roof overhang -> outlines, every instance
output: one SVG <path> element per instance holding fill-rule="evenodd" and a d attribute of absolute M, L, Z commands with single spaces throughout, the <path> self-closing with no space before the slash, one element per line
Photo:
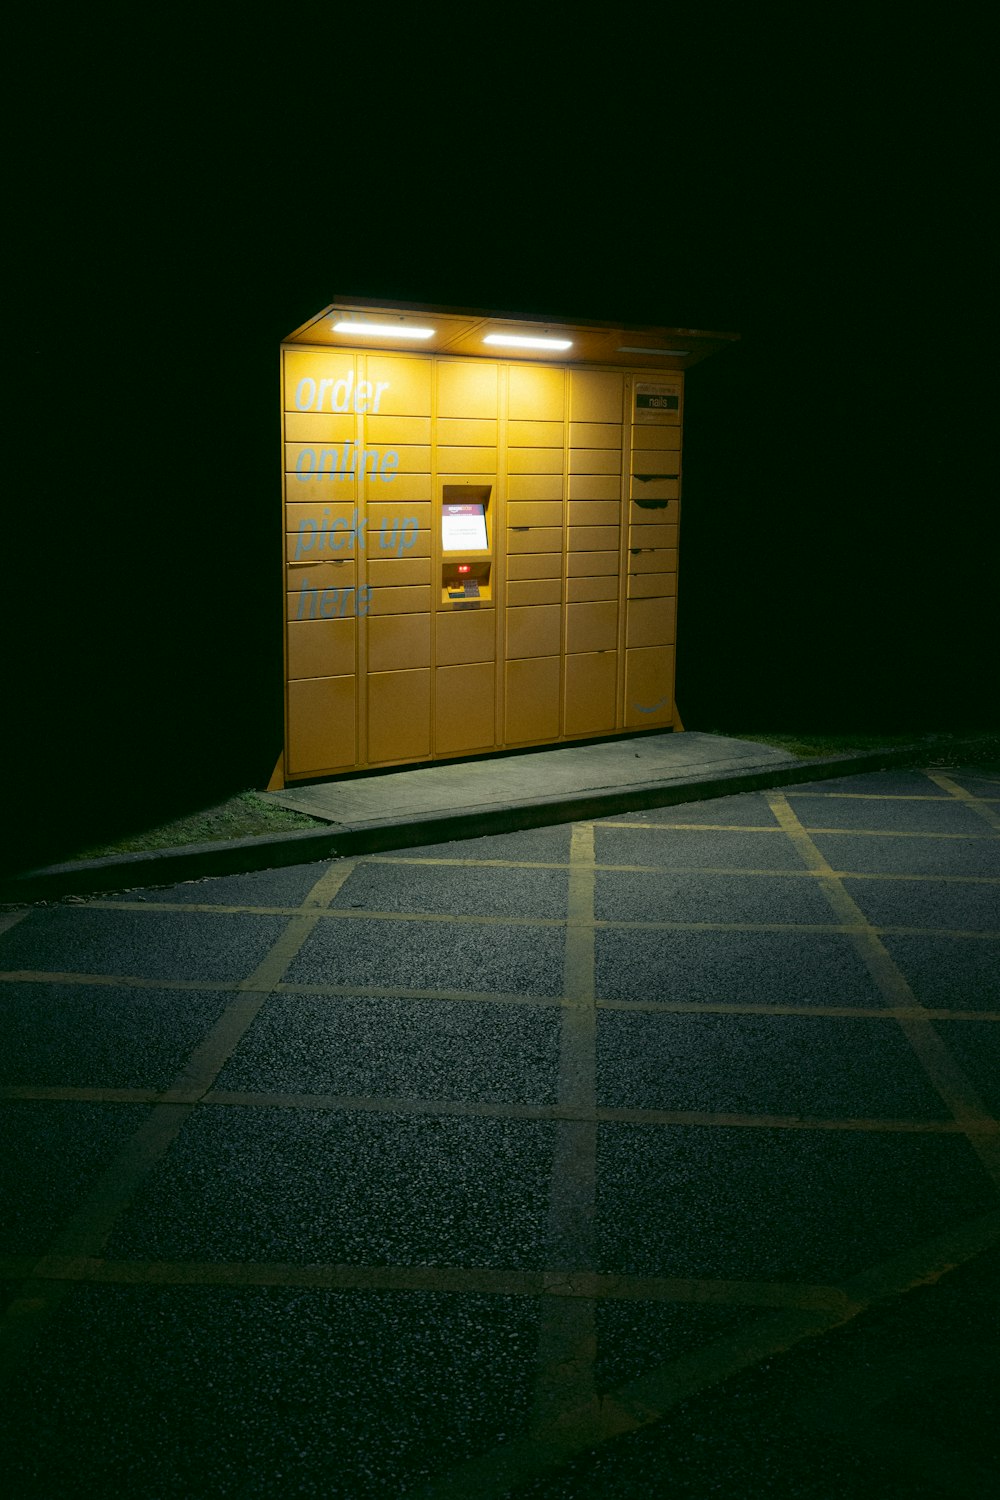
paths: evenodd
<path fill-rule="evenodd" d="M 739 334 L 657 326 L 532 317 L 520 314 L 343 297 L 336 300 L 290 334 L 285 342 L 330 348 L 402 350 L 454 356 L 684 371 L 739 339 Z M 484 342 L 491 335 L 553 341 L 543 347 L 514 343 Z M 432 331 L 417 338 L 403 331 L 408 329 Z M 336 331 L 334 324 L 348 325 Z"/>

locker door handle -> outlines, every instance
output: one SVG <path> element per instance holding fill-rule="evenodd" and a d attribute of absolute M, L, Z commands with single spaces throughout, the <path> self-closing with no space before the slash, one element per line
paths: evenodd
<path fill-rule="evenodd" d="M 631 477 L 643 483 L 652 481 L 668 479 L 675 479 L 679 478 L 679 473 L 636 473 Z"/>

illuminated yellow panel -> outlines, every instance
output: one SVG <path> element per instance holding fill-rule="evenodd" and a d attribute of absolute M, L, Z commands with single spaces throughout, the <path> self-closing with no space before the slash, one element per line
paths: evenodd
<path fill-rule="evenodd" d="M 296 574 L 287 595 L 287 619 L 307 621 L 350 617 L 356 614 L 358 605 L 353 568 L 340 571 L 329 570 L 328 577 L 320 579 Z"/>
<path fill-rule="evenodd" d="M 326 412 L 330 413 L 354 411 L 355 359 L 353 355 L 340 351 L 284 351 L 284 390 L 285 410 L 293 412 Z"/>
<path fill-rule="evenodd" d="M 626 644 L 629 647 L 673 644 L 675 638 L 676 596 L 666 596 L 657 598 L 631 600 L 627 607 Z"/>
<path fill-rule="evenodd" d="M 639 479 L 634 472 L 630 478 L 630 485 L 629 494 L 631 499 L 645 501 L 665 499 L 674 499 L 679 497 L 679 481 L 675 479 Z"/>
<path fill-rule="evenodd" d="M 560 550 L 546 553 L 534 554 L 508 555 L 507 574 L 509 580 L 529 580 L 559 578 L 562 570 L 562 552 Z"/>
<path fill-rule="evenodd" d="M 396 516 L 382 516 L 376 526 L 374 519 L 368 519 L 366 549 L 370 563 L 375 561 L 424 559 L 431 555 L 432 533 L 429 529 L 417 529 L 414 518 L 406 506 L 396 507 Z"/>
<path fill-rule="evenodd" d="M 288 619 L 318 619 L 318 590 L 326 588 L 353 588 L 355 580 L 354 562 L 289 562 L 285 572 L 285 587 L 288 592 Z"/>
<path fill-rule="evenodd" d="M 637 449 L 652 450 L 679 450 L 681 446 L 681 430 L 679 426 L 633 426 L 631 430 L 631 443 L 633 451 Z"/>
<path fill-rule="evenodd" d="M 395 447 L 399 445 L 430 444 L 432 440 L 432 425 L 430 417 L 411 417 L 375 415 L 367 415 L 365 421 L 365 437 L 367 443 Z"/>
<path fill-rule="evenodd" d="M 437 441 L 443 444 L 485 446 L 497 447 L 498 439 L 498 422 L 494 419 L 467 419 L 439 417 L 437 423 Z"/>
<path fill-rule="evenodd" d="M 305 474 L 285 473 L 285 491 L 287 502 L 326 503 L 353 503 L 357 493 L 356 476 L 351 472 L 348 476 L 325 474 Z"/>
<path fill-rule="evenodd" d="M 570 445 L 574 448 L 607 448 L 620 449 L 622 445 L 622 428 L 620 423 L 595 423 L 574 421 L 570 425 Z"/>
<path fill-rule="evenodd" d="M 629 573 L 675 572 L 677 568 L 677 549 L 663 548 L 652 548 L 639 551 L 630 548 L 627 560 L 627 565 Z"/>
<path fill-rule="evenodd" d="M 566 649 L 568 653 L 613 651 L 617 646 L 618 604 L 616 600 L 600 602 L 570 603 L 566 609 L 567 628 Z"/>
<path fill-rule="evenodd" d="M 308 503 L 289 503 L 286 507 L 285 526 L 288 533 L 302 535 L 302 550 L 326 551 L 327 534 L 334 522 L 340 523 L 335 534 L 338 539 L 343 536 L 345 527 L 352 524 L 354 508 L 351 502 L 330 502 L 326 504 L 315 500 Z M 308 545 L 309 541 L 314 545 L 311 549 Z M 323 545 L 319 545 L 321 538 Z"/>
<path fill-rule="evenodd" d="M 564 418 L 565 393 L 565 376 L 562 369 L 539 366 L 511 365 L 508 370 L 508 416 L 509 420 L 560 421 Z"/>
<path fill-rule="evenodd" d="M 356 433 L 356 419 L 353 414 L 311 413 L 288 412 L 285 416 L 285 437 L 288 442 L 298 442 L 315 445 L 336 442 L 353 441 Z"/>
<path fill-rule="evenodd" d="M 632 523 L 642 525 L 653 523 L 665 523 L 674 525 L 678 524 L 680 513 L 680 503 L 678 499 L 659 501 L 653 504 L 641 505 L 633 501 L 629 507 L 629 518 Z"/>
<path fill-rule="evenodd" d="M 366 415 L 391 416 L 430 416 L 433 362 L 429 359 L 414 358 L 404 359 L 383 355 L 368 354 L 366 358 L 365 377 L 371 391 L 371 398 L 366 408 Z"/>
<path fill-rule="evenodd" d="M 679 476 L 680 470 L 680 454 L 678 450 L 639 449 L 632 450 L 631 470 L 632 474 L 655 474 Z"/>
<path fill-rule="evenodd" d="M 492 747 L 495 743 L 495 664 L 489 663 L 438 667 L 435 680 L 435 702 L 434 725 L 435 751 L 440 754 L 451 754 Z"/>
<path fill-rule="evenodd" d="M 559 603 L 562 598 L 562 580 L 558 578 L 507 582 L 507 603 L 511 606 L 523 606 Z"/>
<path fill-rule="evenodd" d="M 624 382 L 621 373 L 573 369 L 570 376 L 570 416 L 572 422 L 621 423 L 623 414 L 623 400 Z"/>
<path fill-rule="evenodd" d="M 508 504 L 507 511 L 508 525 L 513 527 L 524 526 L 532 527 L 537 526 L 562 525 L 562 507 L 560 503 L 551 501 L 527 502 L 515 501 Z"/>
<path fill-rule="evenodd" d="M 566 659 L 565 684 L 564 732 L 567 736 L 613 731 L 616 727 L 617 652 L 604 651 L 599 654 L 568 655 Z"/>
<path fill-rule="evenodd" d="M 508 608 L 506 615 L 506 658 L 537 657 L 557 654 L 560 649 L 561 611 L 559 605 L 539 606 L 535 605 L 527 608 Z"/>
<path fill-rule="evenodd" d="M 311 531 L 307 527 L 286 532 L 286 557 L 289 563 L 314 563 L 348 561 L 356 558 L 358 550 L 353 531 L 345 525 L 334 531 Z"/>
<path fill-rule="evenodd" d="M 580 551 L 569 553 L 567 559 L 567 570 L 570 577 L 591 576 L 613 573 L 617 576 L 619 563 L 618 551 Z"/>
<path fill-rule="evenodd" d="M 582 602 L 596 600 L 618 600 L 619 582 L 617 573 L 610 575 L 600 575 L 593 577 L 585 577 L 571 578 L 567 580 L 567 601 Z"/>
<path fill-rule="evenodd" d="M 625 726 L 632 728 L 654 727 L 671 721 L 673 706 L 673 672 L 674 652 L 672 646 L 659 646 L 626 650 L 625 685 Z"/>
<path fill-rule="evenodd" d="M 426 758 L 430 753 L 430 670 L 370 673 L 367 680 L 369 760 L 374 763 L 405 759 Z"/>
<path fill-rule="evenodd" d="M 478 360 L 474 362 L 442 361 L 438 367 L 438 386 L 437 409 L 438 417 L 469 419 L 476 418 L 496 418 L 498 395 L 498 368 L 496 364 Z"/>
<path fill-rule="evenodd" d="M 571 475 L 569 479 L 569 500 L 608 500 L 620 498 L 621 484 L 619 477 L 598 475 Z"/>
<path fill-rule="evenodd" d="M 391 500 L 383 502 L 371 501 L 367 507 L 367 530 L 369 536 L 376 536 L 384 521 L 388 528 L 401 527 L 404 522 L 415 522 L 418 529 L 422 531 L 430 529 L 432 510 L 431 504 L 405 501 L 400 504 L 393 490 Z M 406 527 L 406 536 L 409 537 L 411 527 Z"/>
<path fill-rule="evenodd" d="M 385 615 L 370 619 L 368 623 L 368 671 L 395 671 L 430 666 L 430 615 Z"/>
<path fill-rule="evenodd" d="M 655 524 L 631 525 L 629 531 L 629 547 L 659 547 L 676 548 L 678 539 L 678 525 Z"/>
<path fill-rule="evenodd" d="M 533 742 L 556 738 L 559 732 L 560 657 L 508 660 L 505 671 L 505 742 L 510 743 Z"/>
<path fill-rule="evenodd" d="M 507 467 L 510 474 L 543 473 L 563 474 L 563 453 L 561 448 L 544 449 L 540 448 L 510 448 L 507 454 Z"/>
<path fill-rule="evenodd" d="M 288 628 L 288 675 L 290 680 L 354 674 L 355 668 L 355 620 L 351 618 L 290 621 Z"/>
<path fill-rule="evenodd" d="M 559 500 L 563 499 L 564 481 L 561 473 L 546 475 L 531 474 L 521 475 L 510 474 L 507 481 L 507 492 L 510 500 L 541 500 L 546 499 Z"/>
<path fill-rule="evenodd" d="M 436 660 L 438 665 L 456 665 L 494 661 L 496 654 L 496 616 L 493 608 L 488 610 L 444 612 L 438 613 L 436 624 Z"/>
<path fill-rule="evenodd" d="M 497 466 L 497 449 L 487 447 L 456 447 L 439 445 L 437 451 L 437 468 L 440 473 L 495 473 Z"/>
<path fill-rule="evenodd" d="M 417 613 L 429 611 L 431 604 L 431 589 L 429 585 L 418 587 L 382 587 L 372 589 L 368 610 L 371 616 L 401 613 Z"/>
<path fill-rule="evenodd" d="M 569 468 L 570 474 L 621 474 L 621 454 L 619 450 L 592 448 L 590 449 L 570 449 Z"/>
<path fill-rule="evenodd" d="M 508 558 L 514 554 L 561 551 L 563 536 L 562 528 L 531 526 L 521 529 L 512 529 L 508 531 Z"/>
<path fill-rule="evenodd" d="M 380 483 L 387 486 L 395 483 L 397 474 L 416 473 L 429 473 L 431 468 L 431 450 L 430 446 L 408 445 L 394 445 L 391 449 L 384 447 L 366 447 L 364 461 L 359 453 L 357 461 L 359 469 L 363 460 L 367 477 L 377 475 Z M 392 463 L 391 454 L 398 454 L 398 462 Z"/>
<path fill-rule="evenodd" d="M 589 526 L 572 527 L 568 528 L 568 546 L 571 551 L 593 551 L 605 549 L 617 549 L 620 535 L 618 526 Z"/>
<path fill-rule="evenodd" d="M 288 683 L 288 769 L 290 774 L 301 775 L 353 766 L 356 760 L 355 707 L 355 680 L 354 675 L 300 680 Z"/>
<path fill-rule="evenodd" d="M 563 447 L 565 430 L 563 422 L 533 421 L 508 421 L 507 430 L 507 442 L 509 447 Z"/>
<path fill-rule="evenodd" d="M 628 600 L 675 594 L 677 586 L 677 573 L 635 573 L 629 572 L 627 580 L 627 596 Z"/>
<path fill-rule="evenodd" d="M 335 443 L 285 443 L 285 470 L 289 477 L 288 488 L 289 495 L 299 487 L 306 488 L 323 480 L 344 485 L 353 484 L 356 478 L 357 446 L 352 440 Z"/>
<path fill-rule="evenodd" d="M 596 526 L 613 524 L 617 526 L 622 508 L 618 499 L 613 501 L 571 501 L 568 510 L 568 521 L 571 526 Z"/>
<path fill-rule="evenodd" d="M 386 560 L 377 557 L 369 558 L 367 570 L 367 581 L 378 590 L 384 587 L 392 589 L 414 585 L 429 583 L 431 575 L 431 566 L 429 558 L 410 558 Z M 424 533 L 425 538 L 430 533 Z"/>
<path fill-rule="evenodd" d="M 366 475 L 365 484 L 366 496 L 369 502 L 390 500 L 394 502 L 413 500 L 424 504 L 432 500 L 432 486 L 430 473 L 396 473 L 388 486 L 379 476 Z"/>

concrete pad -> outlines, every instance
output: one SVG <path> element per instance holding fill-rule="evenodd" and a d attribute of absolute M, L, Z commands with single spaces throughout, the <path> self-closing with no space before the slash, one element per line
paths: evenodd
<path fill-rule="evenodd" d="M 291 787 L 281 792 L 262 794 L 277 803 L 331 822 L 355 825 L 371 821 L 433 813 L 473 810 L 532 799 L 585 794 L 774 766 L 785 763 L 802 764 L 782 750 L 754 742 L 687 731 L 609 742 L 547 748 L 522 754 L 488 757 L 471 762 L 404 769 L 398 772 Z"/>

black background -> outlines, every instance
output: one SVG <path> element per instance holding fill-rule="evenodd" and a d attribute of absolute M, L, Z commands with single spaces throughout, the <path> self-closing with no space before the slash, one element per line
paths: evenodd
<path fill-rule="evenodd" d="M 282 743 L 278 342 L 338 295 L 740 332 L 741 341 L 688 375 L 677 697 L 687 727 L 716 730 L 964 728 L 996 723 L 994 484 L 986 456 L 995 400 L 990 331 L 986 87 L 981 38 L 955 30 L 899 31 L 876 7 L 861 24 L 784 9 L 734 21 L 715 11 L 700 37 L 668 18 L 606 15 L 595 29 L 543 38 L 506 16 L 482 20 L 491 35 L 400 28 L 390 13 L 366 11 L 351 29 L 291 13 L 254 35 L 120 31 L 90 21 L 24 52 L 15 145 L 16 250 L 7 368 L 13 376 L 4 786 L 14 862 L 55 857 L 85 840 L 194 808 L 267 779 Z"/>

